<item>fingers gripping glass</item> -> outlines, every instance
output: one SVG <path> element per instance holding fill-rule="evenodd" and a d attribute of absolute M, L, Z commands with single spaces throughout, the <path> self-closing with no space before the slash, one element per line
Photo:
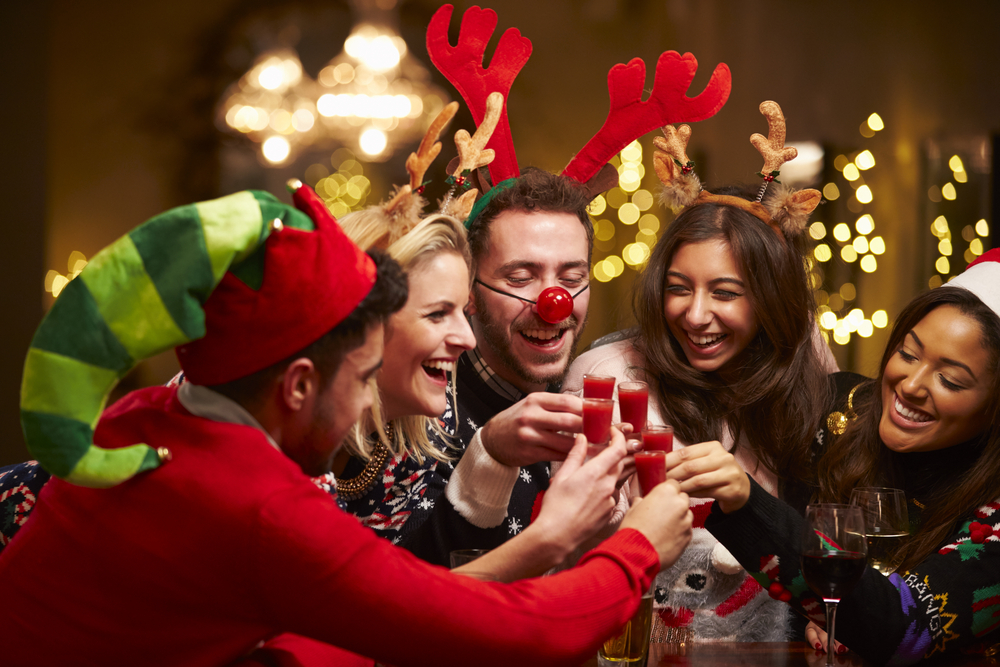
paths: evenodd
<path fill-rule="evenodd" d="M 557 286 L 547 288 L 541 292 L 536 300 L 529 299 L 492 287 L 476 278 L 474 282 L 496 293 L 514 298 L 533 305 L 537 305 L 537 311 L 540 318 L 551 324 L 556 324 L 565 320 L 572 314 L 574 299 L 589 288 L 589 283 L 582 288 L 575 294 L 571 294 L 564 288 Z"/>

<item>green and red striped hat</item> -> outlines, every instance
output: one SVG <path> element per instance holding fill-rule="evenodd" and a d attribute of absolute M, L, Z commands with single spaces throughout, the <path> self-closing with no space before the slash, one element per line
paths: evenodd
<path fill-rule="evenodd" d="M 156 216 L 96 254 L 78 278 L 68 283 L 36 331 L 27 355 L 21 389 L 21 421 L 29 451 L 52 474 L 82 486 L 109 487 L 159 465 L 169 454 L 141 443 L 108 451 L 92 443 L 94 429 L 113 387 L 139 361 L 174 347 L 189 380 L 201 384 L 219 384 L 248 375 L 283 359 L 310 344 L 341 322 L 366 296 L 375 282 L 375 264 L 350 241 L 313 191 L 295 181 L 293 196 L 298 209 L 285 205 L 266 192 L 245 191 L 211 201 L 182 206 Z"/>

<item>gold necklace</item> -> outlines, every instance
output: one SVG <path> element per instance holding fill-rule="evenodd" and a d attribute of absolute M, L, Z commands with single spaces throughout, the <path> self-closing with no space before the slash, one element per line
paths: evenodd
<path fill-rule="evenodd" d="M 836 411 L 829 414 L 827 420 L 827 427 L 831 434 L 839 436 L 845 432 L 849 422 L 857 418 L 857 414 L 853 410 L 853 398 L 856 391 L 864 382 L 855 386 L 850 392 L 848 397 L 846 414 Z"/>
<path fill-rule="evenodd" d="M 354 478 L 341 480 L 337 479 L 337 495 L 346 500 L 354 500 L 363 496 L 367 493 L 384 469 L 390 454 L 389 450 L 383 442 L 379 440 L 373 449 L 370 457 L 361 473 Z M 391 443 L 394 438 L 394 428 L 391 422 L 385 426 L 386 440 Z"/>

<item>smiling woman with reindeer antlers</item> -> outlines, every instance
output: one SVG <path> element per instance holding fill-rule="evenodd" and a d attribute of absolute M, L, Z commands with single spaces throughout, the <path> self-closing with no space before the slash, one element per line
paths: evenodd
<path fill-rule="evenodd" d="M 780 492 L 786 479 L 808 472 L 808 448 L 825 401 L 827 372 L 836 368 L 828 348 L 819 341 L 812 316 L 814 305 L 803 264 L 805 222 L 819 201 L 819 192 L 771 186 L 782 163 L 795 156 L 795 148 L 784 148 L 785 122 L 778 104 L 767 101 L 760 106 L 769 123 L 769 138 L 756 134 L 750 139 L 765 159 L 759 193 L 733 186 L 710 191 L 703 189 L 685 150 L 692 131 L 688 125 L 664 127 L 665 137 L 656 138 L 655 167 L 664 186 L 663 201 L 680 212 L 660 238 L 634 291 L 633 306 L 639 327 L 582 355 L 571 367 L 563 390 L 580 392 L 584 373 L 650 383 L 649 420 L 656 425 L 670 424 L 676 432 L 675 453 L 668 455 L 667 467 L 701 456 L 706 441 L 719 440 L 772 495 Z M 677 638 L 779 641 L 789 638 L 788 610 L 774 599 L 702 528 L 711 502 L 693 501 L 696 531 L 691 547 L 673 567 L 659 574 L 655 587 L 654 642 Z"/>

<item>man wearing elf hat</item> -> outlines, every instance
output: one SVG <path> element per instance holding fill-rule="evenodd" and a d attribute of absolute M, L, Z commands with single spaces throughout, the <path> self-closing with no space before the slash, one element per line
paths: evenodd
<path fill-rule="evenodd" d="M 605 125 L 559 174 L 518 167 L 505 106 L 487 145 L 492 157 L 487 169 L 470 170 L 465 183 L 484 193 L 466 220 L 473 259 L 474 281 L 469 312 L 478 347 L 462 355 L 455 367 L 457 395 L 455 438 L 440 445 L 458 448 L 458 464 L 429 462 L 422 472 L 421 502 L 400 504 L 399 499 L 413 497 L 412 475 L 397 482 L 374 507 L 352 507 L 369 526 L 429 561 L 446 564 L 450 549 L 493 548 L 519 533 L 534 517 L 551 474 L 550 462 L 564 459 L 582 425 L 582 399 L 557 393 L 587 319 L 593 227 L 586 208 L 596 195 L 616 184 L 618 173 L 608 162 L 632 141 L 665 124 L 709 118 L 727 101 L 731 83 L 727 65 L 719 64 L 704 92 L 692 99 L 685 94 L 698 67 L 694 55 L 666 52 L 658 59 L 653 92 L 642 101 L 646 70 L 641 59 L 613 67 L 608 77 L 612 107 Z M 460 91 L 479 126 L 487 116 L 491 92 L 507 99 L 512 82 L 531 54 L 531 42 L 512 27 L 500 39 L 488 68 L 483 69 L 484 53 L 498 21 L 494 10 L 472 7 L 464 13 L 458 45 L 452 46 L 447 34 L 453 8 L 448 4 L 437 11 L 428 28 L 427 45 L 432 62 Z"/>
<path fill-rule="evenodd" d="M 626 529 L 589 554 L 579 567 L 562 575 L 506 586 L 458 576 L 420 561 L 360 525 L 308 477 L 326 472 L 345 431 L 371 401 L 369 380 L 381 365 L 384 319 L 406 300 L 405 278 L 391 259 L 367 256 L 348 240 L 313 191 L 296 183 L 294 209 L 261 192 L 246 192 L 169 211 L 152 219 L 102 251 L 64 290 L 40 326 L 27 355 L 22 388 L 22 422 L 29 449 L 54 476 L 39 495 L 32 517 L 0 556 L 4 601 L 0 615 L 0 643 L 5 664 L 185 665 L 278 664 L 346 664 L 350 651 L 395 664 L 570 664 L 582 661 L 631 616 L 660 566 L 674 561 L 690 537 L 688 498 L 669 485 L 625 519 Z M 103 411 L 108 393 L 135 362 L 173 346 L 190 381 L 182 386 L 142 388 Z M 399 602 L 402 589 L 421 598 L 420 609 Z M 619 470 L 624 446 L 608 457 Z M 434 636 L 433 650 L 417 649 Z"/>

